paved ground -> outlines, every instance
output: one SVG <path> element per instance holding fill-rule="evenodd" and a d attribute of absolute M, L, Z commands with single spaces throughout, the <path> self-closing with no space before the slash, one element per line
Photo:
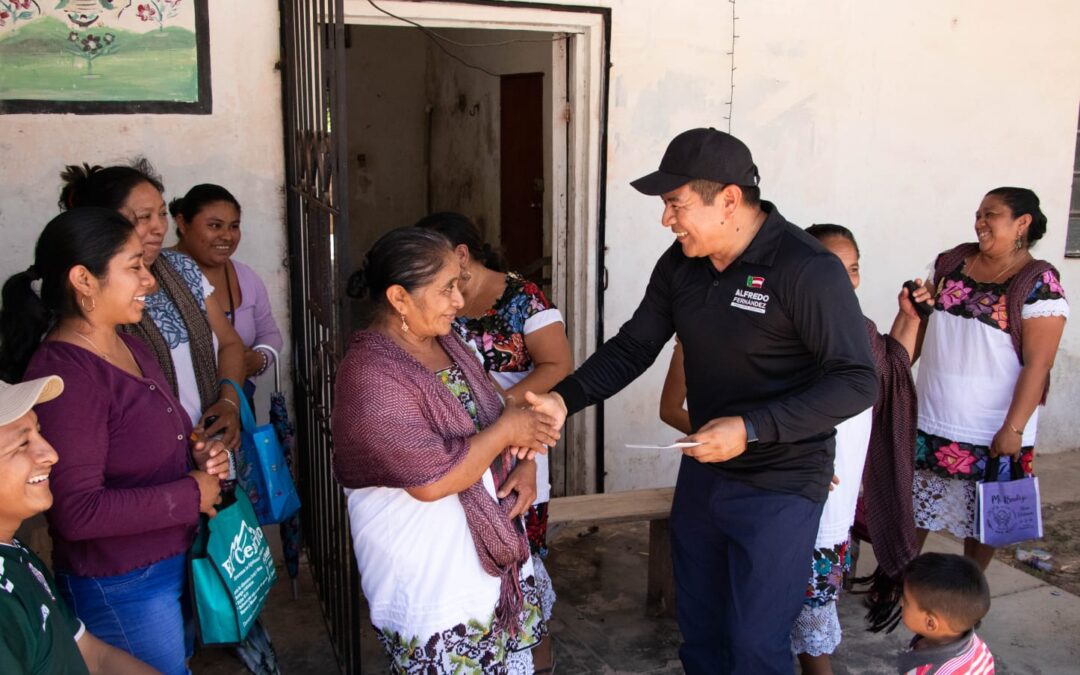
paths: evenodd
<path fill-rule="evenodd" d="M 632 524 L 591 530 L 563 531 L 552 539 L 549 565 L 559 596 L 551 626 L 556 639 L 557 671 L 562 675 L 594 673 L 681 673 L 677 657 L 679 635 L 674 620 L 645 617 L 644 598 L 648 545 L 646 524 Z M 992 608 L 979 632 L 995 654 L 999 673 L 1042 675 L 1080 673 L 1080 597 L 1062 591 L 1029 574 L 995 561 L 987 572 L 993 596 Z M 335 668 L 309 577 L 304 569 L 300 601 L 292 601 L 286 585 L 280 582 L 264 614 L 286 673 L 331 673 Z M 858 596 L 845 595 L 839 605 L 846 636 L 834 659 L 837 675 L 863 675 L 895 673 L 894 656 L 911 637 L 902 626 L 892 635 L 873 635 L 862 630 L 862 608 Z M 1080 481 L 1080 452 L 1040 457 L 1038 467 L 1045 504 L 1077 500 Z M 239 675 L 245 671 L 226 654 L 202 655 L 192 667 L 196 674 Z M 363 673 L 386 673 L 386 661 L 367 629 Z M 959 552 L 959 544 L 945 537 L 931 536 L 926 549 Z M 872 548 L 864 545 L 859 563 L 859 574 L 873 569 Z"/>

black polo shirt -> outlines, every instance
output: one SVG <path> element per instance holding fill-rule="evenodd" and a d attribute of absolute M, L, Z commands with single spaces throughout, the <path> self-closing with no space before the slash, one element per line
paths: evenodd
<path fill-rule="evenodd" d="M 708 466 L 732 478 L 760 488 L 801 495 L 824 502 L 833 470 L 835 425 L 873 405 L 876 398 L 877 382 L 863 316 L 848 277 L 839 259 L 799 228 L 787 222 L 770 202 L 761 202 L 767 219 L 746 250 L 723 271 L 717 271 L 709 258 L 687 258 L 676 241 L 661 257 L 654 269 L 644 297 L 631 319 L 576 371 L 554 387 L 572 413 L 615 394 L 646 370 L 675 332 L 684 346 L 688 411 L 695 431 L 714 418 L 741 415 L 752 422 L 759 440 L 738 457 Z"/>

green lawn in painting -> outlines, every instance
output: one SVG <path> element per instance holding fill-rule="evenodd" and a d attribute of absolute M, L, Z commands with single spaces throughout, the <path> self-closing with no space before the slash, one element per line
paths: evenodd
<path fill-rule="evenodd" d="M 103 28 L 88 31 L 100 37 L 107 32 L 115 35 L 116 52 L 94 58 L 91 73 L 86 60 L 66 51 L 69 30 L 63 23 L 50 18 L 43 18 L 0 37 L 0 99 L 63 101 L 158 101 L 193 102 L 198 100 L 197 58 L 194 33 L 185 29 L 172 27 L 165 30 L 140 33 Z"/>

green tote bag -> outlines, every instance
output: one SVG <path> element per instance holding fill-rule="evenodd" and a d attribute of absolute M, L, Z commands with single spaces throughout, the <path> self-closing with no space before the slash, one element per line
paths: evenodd
<path fill-rule="evenodd" d="M 252 624 L 259 614 L 277 577 L 272 554 L 249 500 L 242 490 L 236 490 L 234 502 L 219 509 L 216 518 L 204 520 L 191 550 L 190 570 L 200 639 L 203 645 L 236 644 L 245 639 Z"/>

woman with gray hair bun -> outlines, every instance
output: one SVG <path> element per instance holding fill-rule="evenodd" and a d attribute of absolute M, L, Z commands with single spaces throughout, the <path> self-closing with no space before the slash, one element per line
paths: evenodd
<path fill-rule="evenodd" d="M 534 673 L 532 650 L 547 632 L 521 517 L 535 496 L 535 464 L 528 456 L 558 441 L 559 433 L 552 420 L 523 405 L 504 407 L 476 357 L 452 331 L 452 322 L 464 302 L 458 287 L 460 267 L 448 240 L 438 233 L 410 227 L 390 231 L 374 244 L 353 284 L 371 305 L 371 327 L 355 333 L 337 374 L 332 425 L 335 475 L 346 491 L 354 549 L 374 627 L 396 673 L 451 672 Z M 530 449 L 520 459 L 511 448 Z"/>

